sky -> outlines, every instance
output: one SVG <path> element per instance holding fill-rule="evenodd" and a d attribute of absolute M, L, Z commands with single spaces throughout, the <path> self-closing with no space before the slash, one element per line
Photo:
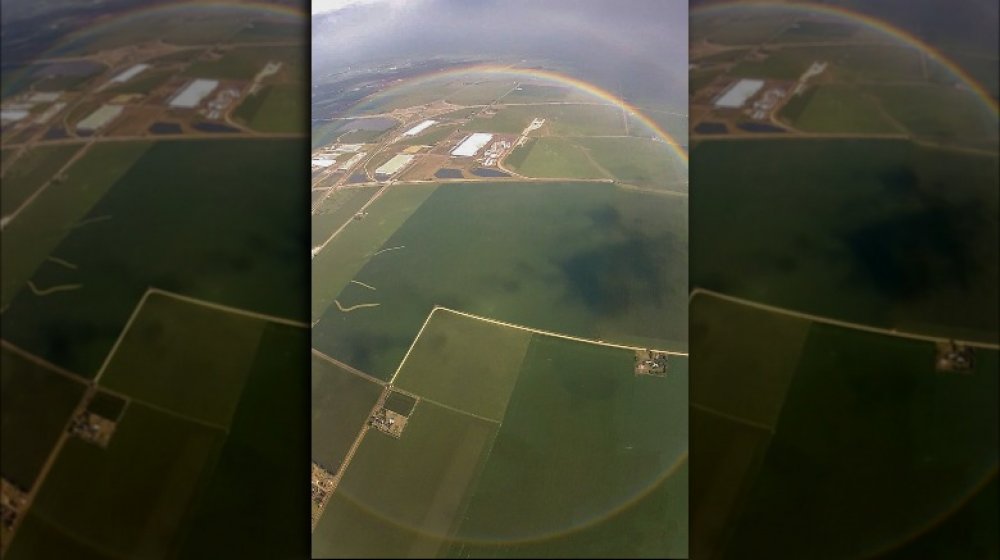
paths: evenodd
<path fill-rule="evenodd" d="M 578 70 L 574 76 L 615 90 L 623 82 L 649 94 L 667 96 L 686 105 L 687 77 L 687 0 L 631 0 L 627 2 L 596 0 L 317 0 L 313 1 L 313 59 L 314 75 L 405 59 L 418 60 L 438 56 L 459 56 L 486 59 L 505 57 L 561 61 Z"/>

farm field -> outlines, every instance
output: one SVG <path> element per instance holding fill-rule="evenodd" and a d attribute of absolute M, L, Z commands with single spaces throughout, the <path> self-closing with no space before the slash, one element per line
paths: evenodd
<path fill-rule="evenodd" d="M 902 132 L 900 126 L 894 123 L 882 107 L 877 97 L 855 87 L 838 85 L 818 86 L 790 100 L 780 111 L 780 117 L 799 130 L 811 132 L 822 132 L 887 133 Z"/>
<path fill-rule="evenodd" d="M 417 402 L 399 440 L 369 429 L 313 534 L 313 554 L 338 556 L 365 553 L 420 556 L 525 555 L 536 553 L 556 557 L 582 550 L 596 538 L 607 537 L 609 550 L 623 543 L 613 533 L 623 527 L 655 535 L 641 546 L 686 553 L 686 483 L 687 369 L 685 358 L 672 358 L 667 378 L 634 376 L 634 352 L 527 332 L 438 309 L 433 313 L 393 384 L 415 395 Z M 645 428 L 651 421 L 668 428 L 653 433 Z M 473 370 L 478 373 L 472 381 L 455 383 Z M 489 355 L 498 358 L 484 370 L 475 361 L 490 361 Z M 599 491 L 580 494 L 581 485 Z"/>
<path fill-rule="evenodd" d="M 362 426 L 366 421 L 382 390 L 382 386 L 346 370 L 314 353 L 312 359 L 311 419 L 312 433 L 312 460 L 329 472 L 337 472 L 346 454 Z"/>
<path fill-rule="evenodd" d="M 561 333 L 662 348 L 682 348 L 686 339 L 686 201 L 597 183 L 453 183 L 441 185 L 426 199 L 410 217 L 377 211 L 376 205 L 409 192 L 410 185 L 394 185 L 369 210 L 373 218 L 382 217 L 390 229 L 370 218 L 348 226 L 314 261 L 314 277 L 324 280 L 314 291 L 314 348 L 382 379 L 389 379 L 431 309 L 437 305 Z M 322 271 L 321 257 L 340 264 Z"/>
<path fill-rule="evenodd" d="M 261 132 L 290 133 L 305 133 L 304 124 L 306 116 L 302 101 L 305 97 L 302 84 L 296 83 L 283 83 L 267 86 L 248 98 L 234 112 L 234 116 L 253 130 Z"/>
<path fill-rule="evenodd" d="M 307 199 L 306 190 L 295 196 L 274 196 L 268 193 L 287 178 L 296 161 L 305 159 L 304 147 L 296 140 L 211 140 L 157 143 L 137 157 L 129 151 L 128 171 L 120 170 L 109 180 L 106 172 L 89 175 L 104 180 L 94 187 L 88 178 L 80 189 L 92 207 L 82 216 L 79 204 L 51 192 L 53 206 L 66 204 L 66 218 L 49 211 L 50 220 L 17 220 L 4 233 L 4 243 L 10 242 L 15 226 L 39 228 L 48 222 L 53 240 L 46 245 L 32 244 L 34 269 L 24 274 L 40 287 L 78 283 L 82 288 L 41 296 L 22 289 L 3 314 L 4 338 L 81 375 L 93 376 L 142 294 L 152 286 L 243 308 L 286 317 L 303 316 L 306 298 L 283 287 L 303 284 L 307 273 L 298 256 L 308 234 L 295 217 Z M 42 261 L 49 254 L 77 267 L 73 270 L 57 263 Z M 34 204 L 28 210 L 43 212 L 46 205 Z M 232 176 L 244 177 L 237 186 L 231 182 Z M 105 195 L 95 203 L 98 186 Z M 225 221 L 220 221 L 220 207 L 225 208 Z M 64 225 L 77 224 L 67 234 Z M 228 157 L 240 151 L 242 158 Z M 250 275 L 255 282 L 241 281 Z"/>
<path fill-rule="evenodd" d="M 994 337 L 997 330 L 996 315 L 985 311 L 996 307 L 997 264 L 997 158 L 915 146 L 905 141 L 789 139 L 733 143 L 717 142 L 698 145 L 693 162 L 700 179 L 691 201 L 692 214 L 699 216 L 692 234 L 692 253 L 704 256 L 691 261 L 692 285 L 776 306 L 865 324 L 982 340 Z M 958 179 L 965 186 L 961 191 L 944 187 Z M 755 234 L 732 237 L 733 228 Z M 774 212 L 776 206 L 797 209 L 793 212 Z M 768 164 L 780 153 L 782 165 Z M 847 169 L 839 163 L 847 159 L 854 163 Z"/>
<path fill-rule="evenodd" d="M 56 146 L 41 146 L 25 153 L 7 170 L 8 165 L 4 163 L 3 185 L 0 189 L 0 214 L 6 216 L 13 212 L 35 193 L 38 189 L 50 179 L 54 169 L 58 169 L 65 165 L 80 148 L 76 145 L 58 145 Z M 9 152 L 5 150 L 3 156 L 5 160 L 13 155 L 13 150 Z"/>
<path fill-rule="evenodd" d="M 353 217 L 368 200 L 378 191 L 378 187 L 359 187 L 348 189 L 340 189 L 326 197 L 312 215 L 311 227 L 312 231 L 312 246 L 318 246 L 327 240 L 331 234 Z"/>

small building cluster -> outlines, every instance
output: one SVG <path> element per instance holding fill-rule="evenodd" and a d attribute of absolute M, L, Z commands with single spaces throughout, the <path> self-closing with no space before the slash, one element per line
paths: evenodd
<path fill-rule="evenodd" d="M 636 351 L 635 360 L 635 375 L 652 375 L 662 377 L 666 375 L 668 368 L 668 354 L 647 349 L 648 350 L 640 350 Z"/>
<path fill-rule="evenodd" d="M 393 437 L 398 438 L 400 437 L 407 423 L 407 417 L 393 411 L 383 408 L 379 408 L 372 416 L 368 422 L 371 426 Z"/>
<path fill-rule="evenodd" d="M 331 473 L 327 471 L 314 462 L 312 465 L 312 482 L 311 486 L 312 514 L 312 525 L 315 526 L 326 504 L 336 485 L 335 476 Z"/>
<path fill-rule="evenodd" d="M 496 142 L 495 142 L 484 152 L 482 160 L 483 165 L 487 167 L 494 166 L 498 160 L 511 146 L 511 142 L 506 140 L 501 140 Z"/>
<path fill-rule="evenodd" d="M 72 420 L 70 427 L 70 433 L 78 437 L 84 441 L 90 443 L 106 448 L 116 428 L 116 422 L 113 421 L 88 411 L 85 411 Z"/>
<path fill-rule="evenodd" d="M 27 500 L 27 493 L 6 479 L 0 479 L 2 482 L 2 491 L 0 491 L 0 522 L 6 537 L 6 532 L 12 530 L 23 510 Z"/>
<path fill-rule="evenodd" d="M 966 373 L 971 371 L 974 367 L 975 363 L 974 348 L 952 342 L 939 343 L 937 346 L 936 371 Z"/>

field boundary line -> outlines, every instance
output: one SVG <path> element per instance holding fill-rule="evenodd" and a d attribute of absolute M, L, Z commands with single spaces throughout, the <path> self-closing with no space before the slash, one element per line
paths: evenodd
<path fill-rule="evenodd" d="M 689 406 L 692 408 L 724 418 L 735 422 L 766 431 L 771 434 L 775 433 L 774 427 L 766 424 L 747 419 L 742 417 L 724 412 L 717 409 L 696 403 L 690 401 Z"/>
<path fill-rule="evenodd" d="M 137 303 L 125 325 L 109 351 L 93 380 L 94 384 L 98 384 L 101 378 L 105 372 L 114 356 L 117 352 L 123 340 L 148 298 L 153 289 L 149 288 L 141 297 L 138 303 Z"/>
<path fill-rule="evenodd" d="M 351 223 L 354 221 L 354 216 L 363 212 L 380 197 L 391 186 L 387 184 L 379 189 L 369 200 L 339 227 L 320 245 L 312 249 L 312 254 L 314 258 L 317 255 L 338 235 Z M 321 203 L 325 198 L 317 202 L 317 204 Z M 334 191 L 328 191 L 328 193 Z"/>
<path fill-rule="evenodd" d="M 416 394 L 396 386 L 387 386 L 390 390 L 413 398 L 419 402 L 423 401 L 455 412 L 499 425 L 503 424 L 501 420 L 485 417 L 472 412 L 455 407 L 433 399 Z"/>
<path fill-rule="evenodd" d="M 439 309 L 445 309 L 439 306 L 435 306 L 428 314 L 420 329 L 414 338 L 411 344 L 399 365 L 389 380 L 388 385 L 393 385 L 394 381 L 402 369 L 413 349 L 416 345 L 422 333 L 430 321 L 435 312 Z"/>
<path fill-rule="evenodd" d="M 239 308 L 216 303 L 193 297 L 172 292 L 158 288 L 151 287 L 148 292 L 162 295 L 190 303 L 234 314 L 241 315 L 280 324 L 304 328 L 310 328 L 309 323 L 247 310 Z"/>
<path fill-rule="evenodd" d="M 45 359 L 17 346 L 5 339 L 0 339 L 0 345 L 14 353 L 20 355 L 25 359 L 65 377 L 67 377 L 75 381 L 89 385 L 94 381 L 50 362 Z"/>
<path fill-rule="evenodd" d="M 171 416 L 207 427 L 219 430 L 228 435 L 229 431 L 228 427 L 213 423 L 209 421 L 197 418 L 145 400 L 137 397 L 117 394 L 120 398 L 124 398 L 129 403 L 133 402 L 137 404 Z M 121 416 L 124 417 L 124 408 Z"/>
<path fill-rule="evenodd" d="M 721 293 L 702 288 L 696 288 L 690 294 L 689 301 L 693 300 L 695 296 L 702 294 L 726 301 L 732 302 L 770 312 L 784 315 L 819 323 L 895 337 L 939 343 L 949 343 L 953 341 L 961 345 L 992 350 L 1000 350 L 1000 344 L 977 341 L 962 340 L 944 337 L 877 327 L 800 312 Z"/>
<path fill-rule="evenodd" d="M 688 352 L 683 352 L 672 350 L 653 349 L 646 347 L 637 346 L 607 342 L 599 340 L 584 338 L 525 326 L 489 318 L 441 306 L 435 306 L 434 311 L 439 309 L 470 318 L 537 334 L 579 342 L 609 347 L 639 351 L 651 350 L 658 353 L 681 356 L 688 356 Z"/>
<path fill-rule="evenodd" d="M 353 374 L 384 387 L 388 383 L 371 375 L 361 371 L 349 365 L 330 356 L 315 348 L 311 349 L 313 355 L 323 360 L 333 364 Z"/>

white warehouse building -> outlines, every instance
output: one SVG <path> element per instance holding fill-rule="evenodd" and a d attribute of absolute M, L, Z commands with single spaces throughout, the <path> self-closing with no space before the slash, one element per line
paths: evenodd
<path fill-rule="evenodd" d="M 488 144 L 493 137 L 493 134 L 487 133 L 473 133 L 460 143 L 457 147 L 452 150 L 451 155 L 456 156 L 470 157 L 479 152 L 482 148 Z"/>
<path fill-rule="evenodd" d="M 218 87 L 219 83 L 217 80 L 201 79 L 196 79 L 189 83 L 178 92 L 169 103 L 169 106 L 173 108 L 193 108 L 198 106 L 202 100 Z"/>
<path fill-rule="evenodd" d="M 718 108 L 740 108 L 763 87 L 765 81 L 756 79 L 741 79 L 733 85 L 727 90 L 715 101 L 714 106 Z"/>

